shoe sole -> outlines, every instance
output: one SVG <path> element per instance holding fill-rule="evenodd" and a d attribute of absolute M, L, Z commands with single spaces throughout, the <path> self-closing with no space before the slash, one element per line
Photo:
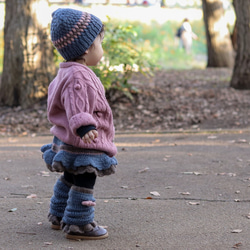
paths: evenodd
<path fill-rule="evenodd" d="M 53 225 L 52 223 L 51 228 L 51 229 L 56 230 L 61 230 L 61 226 L 59 225 Z"/>
<path fill-rule="evenodd" d="M 64 236 L 68 239 L 75 240 L 99 240 L 104 239 L 108 237 L 108 233 L 105 234 L 100 236 L 91 236 L 75 235 L 67 234 Z"/>

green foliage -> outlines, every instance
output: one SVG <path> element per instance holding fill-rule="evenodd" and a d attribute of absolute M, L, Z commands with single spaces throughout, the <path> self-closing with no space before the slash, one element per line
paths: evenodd
<path fill-rule="evenodd" d="M 160 24 L 154 21 L 149 24 L 145 24 L 138 22 L 134 22 L 132 25 L 134 26 L 139 38 L 144 41 L 141 45 L 150 52 L 150 57 L 154 60 L 163 68 L 180 68 L 184 69 L 194 67 L 202 67 L 205 62 L 196 58 L 205 58 L 206 54 L 206 41 L 204 25 L 202 20 L 191 22 L 192 27 L 194 32 L 198 35 L 199 39 L 193 41 L 192 52 L 191 54 L 187 55 L 183 49 L 179 47 L 179 39 L 175 37 L 176 32 L 181 23 L 174 21 L 170 21 Z"/>
<path fill-rule="evenodd" d="M 146 52 L 141 45 L 139 44 L 143 42 L 138 37 L 137 33 L 132 25 L 115 24 L 109 20 L 105 25 L 105 37 L 103 43 L 104 54 L 103 59 L 98 66 L 92 68 L 97 75 L 100 79 L 106 89 L 115 88 L 123 91 L 128 97 L 132 98 L 131 92 L 133 91 L 132 87 L 128 81 L 131 77 L 133 72 L 138 71 L 146 75 L 151 75 L 155 66 L 154 62 L 150 59 L 148 57 Z"/>

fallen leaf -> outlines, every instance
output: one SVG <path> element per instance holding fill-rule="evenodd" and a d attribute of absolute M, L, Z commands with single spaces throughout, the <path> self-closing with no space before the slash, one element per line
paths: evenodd
<path fill-rule="evenodd" d="M 236 173 L 218 173 L 217 175 L 223 176 L 227 176 L 234 177 L 236 176 Z"/>
<path fill-rule="evenodd" d="M 237 243 L 232 247 L 237 249 L 244 244 L 241 243 Z"/>
<path fill-rule="evenodd" d="M 200 203 L 198 202 L 188 202 L 189 205 L 200 205 Z"/>
<path fill-rule="evenodd" d="M 150 169 L 147 167 L 143 169 L 138 171 L 138 173 L 143 173 L 148 171 Z"/>
<path fill-rule="evenodd" d="M 52 245 L 54 243 L 50 242 L 44 242 L 45 245 Z"/>
<path fill-rule="evenodd" d="M 188 192 L 179 192 L 179 194 L 186 195 L 190 195 L 190 193 Z"/>
<path fill-rule="evenodd" d="M 9 212 L 14 212 L 18 209 L 17 208 L 13 208 L 8 211 Z"/>
<path fill-rule="evenodd" d="M 244 139 L 240 139 L 235 142 L 237 143 L 247 143 L 247 140 Z"/>
<path fill-rule="evenodd" d="M 146 199 L 154 199 L 151 197 L 146 197 Z"/>
<path fill-rule="evenodd" d="M 152 195 L 155 196 L 160 196 L 160 195 L 157 191 L 153 191 L 149 193 Z"/>
<path fill-rule="evenodd" d="M 37 195 L 36 194 L 32 194 L 26 197 L 26 198 L 30 199 L 33 198 L 37 198 Z"/>
<path fill-rule="evenodd" d="M 235 229 L 230 232 L 232 233 L 241 233 L 242 231 L 242 229 Z"/>
<path fill-rule="evenodd" d="M 155 139 L 157 140 L 152 141 L 152 143 L 159 143 L 160 141 L 160 139 Z"/>
<path fill-rule="evenodd" d="M 168 161 L 169 157 L 170 158 L 172 157 L 169 155 L 165 155 L 165 157 L 163 159 L 164 161 Z"/>
<path fill-rule="evenodd" d="M 42 176 L 43 177 L 49 177 L 50 176 L 49 172 L 45 171 L 41 171 L 40 173 Z"/>
<path fill-rule="evenodd" d="M 103 226 L 101 225 L 99 226 L 105 229 L 107 229 L 109 227 L 105 225 Z"/>
<path fill-rule="evenodd" d="M 198 172 L 183 172 L 184 175 L 194 175 L 199 176 L 197 175 L 202 175 L 202 173 Z"/>
<path fill-rule="evenodd" d="M 207 139 L 217 139 L 217 136 L 208 136 Z"/>

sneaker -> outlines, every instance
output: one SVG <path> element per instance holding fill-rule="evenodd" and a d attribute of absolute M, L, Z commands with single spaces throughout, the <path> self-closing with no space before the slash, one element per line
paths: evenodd
<path fill-rule="evenodd" d="M 63 231 L 67 234 L 64 236 L 68 239 L 77 240 L 95 240 L 104 239 L 108 237 L 108 234 L 107 230 L 102 227 L 98 226 L 96 222 L 92 222 L 92 223 L 82 226 L 72 225 L 65 225 L 63 229 Z"/>

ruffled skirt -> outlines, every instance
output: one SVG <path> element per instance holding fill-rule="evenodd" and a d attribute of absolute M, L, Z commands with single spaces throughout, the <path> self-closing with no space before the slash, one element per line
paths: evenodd
<path fill-rule="evenodd" d="M 104 152 L 96 150 L 77 148 L 63 142 L 54 136 L 53 143 L 42 146 L 41 150 L 43 154 L 43 158 L 49 170 L 53 172 L 62 172 L 66 171 L 75 174 L 82 174 L 86 172 L 90 173 L 94 173 L 99 176 L 109 175 L 115 173 L 115 169 L 117 164 L 117 161 L 115 157 L 110 157 Z"/>

